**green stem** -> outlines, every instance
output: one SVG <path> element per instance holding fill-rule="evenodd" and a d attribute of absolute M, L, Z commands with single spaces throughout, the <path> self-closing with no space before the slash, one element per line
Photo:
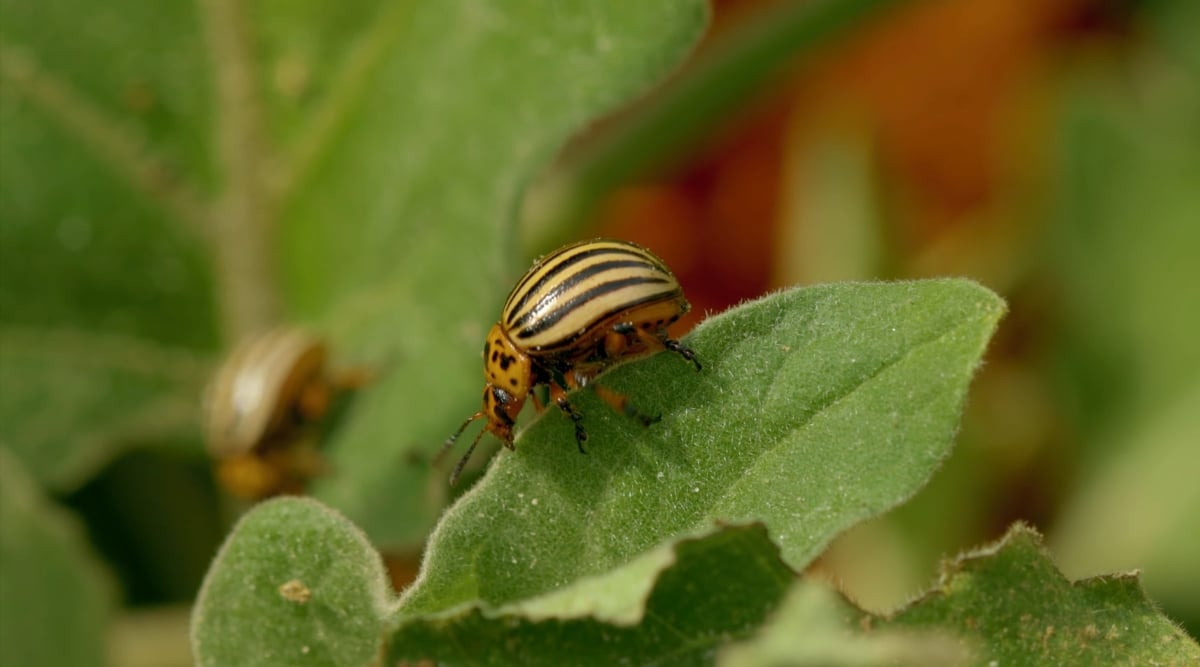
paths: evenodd
<path fill-rule="evenodd" d="M 262 121 L 263 112 L 256 79 L 249 27 L 245 19 L 243 5 L 237 0 L 201 0 L 200 5 L 214 71 L 217 97 L 216 130 L 217 154 L 224 181 L 212 212 L 216 273 L 223 330 L 228 342 L 277 323 L 280 311 L 274 248 L 274 203 L 265 178 L 268 164 Z"/>

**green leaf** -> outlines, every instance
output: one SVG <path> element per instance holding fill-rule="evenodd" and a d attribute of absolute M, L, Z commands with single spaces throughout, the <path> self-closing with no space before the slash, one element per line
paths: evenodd
<path fill-rule="evenodd" d="M 344 511 L 383 545 L 419 545 L 443 506 L 442 484 L 429 488 L 429 468 L 422 461 L 478 402 L 481 341 L 506 291 L 524 268 L 511 220 L 523 188 L 569 136 L 594 117 L 650 85 L 677 64 L 705 26 L 705 4 L 699 0 L 625 3 L 592 0 L 573 3 L 569 12 L 546 0 L 513 2 L 404 2 L 381 13 L 333 82 L 329 104 L 336 105 L 336 125 L 311 127 L 321 147 L 299 165 L 281 215 L 285 286 L 290 309 L 299 319 L 317 319 L 349 357 L 379 366 L 381 376 L 328 447 L 336 474 L 315 487 L 316 496 Z M 270 60 L 292 54 L 311 64 L 304 30 L 280 30 L 268 47 Z"/>
<path fill-rule="evenodd" d="M 11 443 L 24 466 L 42 484 L 59 491 L 72 491 L 131 443 L 144 442 L 196 441 L 196 413 L 209 364 L 187 348 L 168 348 L 140 338 L 34 328 L 0 327 L 0 440 Z"/>
<path fill-rule="evenodd" d="M 190 70 L 143 67 L 146 47 L 162 62 L 175 64 L 195 46 L 186 25 L 190 10 L 181 5 L 137 7 L 135 2 L 96 8 L 83 3 L 27 3 L 6 1 L 0 7 L 0 117 L 5 139 L 0 144 L 0 369 L 0 436 L 37 479 L 62 491 L 73 489 L 131 439 L 195 433 L 193 414 L 184 404 L 194 404 L 202 382 L 196 378 L 197 354 L 214 346 L 209 275 L 195 227 L 185 220 L 196 212 L 198 196 L 187 188 L 172 190 L 186 164 L 197 157 L 197 134 L 179 127 L 203 103 Z M 77 29 L 80 15 L 88 15 L 88 29 Z M 151 136 L 158 151 L 145 150 Z M 121 52 L 121 58 L 95 56 Z"/>
<path fill-rule="evenodd" d="M 1123 69 L 1104 62 L 1094 75 L 1069 88 L 1062 125 L 1062 188 L 1052 250 L 1060 268 L 1063 308 L 1059 351 L 1077 412 L 1074 426 L 1087 448 L 1082 454 L 1076 494 L 1067 498 L 1050 540 L 1065 573 L 1074 577 L 1133 567 L 1146 568 L 1144 583 L 1152 597 L 1195 629 L 1200 627 L 1200 581 L 1194 564 L 1200 561 L 1200 537 L 1193 526 L 1200 511 L 1200 492 L 1190 471 L 1200 468 L 1200 452 L 1195 445 L 1200 426 L 1200 352 L 1194 336 L 1200 325 L 1200 266 L 1193 259 L 1200 242 L 1200 187 L 1200 88 L 1196 84 L 1197 48 L 1183 37 L 1196 3 L 1166 2 L 1149 7 L 1157 39 Z M 1131 88 L 1128 69 L 1154 84 Z"/>
<path fill-rule="evenodd" d="M 1200 430 L 1200 381 L 1154 410 L 1149 410 L 1127 428 L 1113 433 L 1122 443 L 1101 465 L 1093 465 L 1063 509 L 1050 543 L 1063 570 L 1070 575 L 1088 575 L 1115 569 L 1144 568 L 1143 582 L 1150 596 L 1173 614 L 1190 619 L 1200 619 L 1200 583 L 1196 576 L 1196 564 L 1200 562 L 1200 531 L 1194 530 L 1200 511 L 1200 485 L 1196 485 L 1194 471 L 1200 469 L 1200 457 L 1196 449 L 1196 437 Z M 1113 526 L 1121 526 L 1119 538 L 1115 537 Z"/>
<path fill-rule="evenodd" d="M 605 572 L 666 541 L 707 529 L 715 521 L 764 521 L 790 567 L 801 569 L 841 530 L 900 503 L 920 488 L 948 453 L 969 379 L 1005 306 L 994 294 L 967 280 L 940 280 L 908 283 L 828 285 L 780 293 L 706 320 L 688 339 L 705 365 L 700 373 L 674 355 L 664 354 L 616 369 L 601 382 L 630 396 L 640 410 L 663 418 L 648 428 L 615 413 L 588 391 L 574 396 L 590 435 L 588 456 L 577 454 L 568 419 L 551 410 L 518 436 L 515 453 L 500 453 L 483 480 L 448 511 L 432 537 L 420 578 L 401 600 L 406 614 L 424 613 L 478 600 L 496 606 L 547 592 L 579 578 Z"/>
<path fill-rule="evenodd" d="M 200 41 L 192 5 L 121 0 L 98 7 L 85 2 L 30 3 L 2 0 L 0 14 L 0 121 L 5 137 L 0 144 L 0 320 L 0 421 L 4 440 L 38 480 L 60 491 L 72 491 L 130 442 L 195 436 L 194 406 L 202 383 L 195 370 L 216 342 L 210 272 L 202 243 L 205 196 L 211 176 L 206 133 L 209 99 Z"/>
<path fill-rule="evenodd" d="M 944 568 L 938 588 L 888 620 L 876 623 L 881 628 L 916 628 L 952 631 L 976 644 L 974 664 L 1052 664 L 1059 665 L 1142 664 L 1187 665 L 1200 663 L 1200 645 L 1164 616 L 1146 599 L 1135 574 L 1119 574 L 1071 582 L 1059 572 L 1041 546 L 1041 538 L 1033 529 L 1018 523 L 997 543 L 961 557 Z"/>
<path fill-rule="evenodd" d="M 389 664 L 432 658 L 440 664 L 512 664 L 516 655 L 524 665 L 692 664 L 710 662 L 712 652 L 733 637 L 743 637 L 760 624 L 791 583 L 795 574 L 782 562 L 761 525 L 719 528 L 707 535 L 659 547 L 608 573 L 581 579 L 551 593 L 497 608 L 467 606 L 442 614 L 402 619 L 390 641 Z"/>
<path fill-rule="evenodd" d="M 566 229 L 586 223 L 607 193 L 624 184 L 636 181 L 652 168 L 694 148 L 783 73 L 819 53 L 831 43 L 879 19 L 891 8 L 902 3 L 895 0 L 827 0 L 820 2 L 788 2 L 765 5 L 728 24 L 710 39 L 703 52 L 669 82 L 639 103 L 637 112 L 618 116 L 586 141 L 578 143 L 533 187 L 522 211 L 522 231 L 532 247 L 540 250 L 548 240 L 567 237 Z"/>
<path fill-rule="evenodd" d="M 820 583 L 798 580 L 753 640 L 727 647 L 720 654 L 719 667 L 788 666 L 831 667 L 835 666 L 908 665 L 919 667 L 963 664 L 968 656 L 955 638 L 945 633 L 892 630 L 867 633 L 855 622 L 862 612 L 833 591 Z"/>
<path fill-rule="evenodd" d="M 48 4 L 0 0 L 0 115 L 6 138 L 0 152 L 0 335 L 4 343 L 3 435 L 37 476 L 66 490 L 76 486 L 131 440 L 152 442 L 195 435 L 196 374 L 130 370 L 126 351 L 143 351 L 171 368 L 194 367 L 216 347 L 283 319 L 301 320 L 330 335 L 339 363 L 368 364 L 380 373 L 328 444 L 334 473 L 313 491 L 353 516 L 384 545 L 419 545 L 445 501 L 440 483 L 431 494 L 424 454 L 437 446 L 478 395 L 478 351 L 486 323 L 522 267 L 511 219 L 523 188 L 572 132 L 661 78 L 698 38 L 708 15 L 703 0 L 626 3 L 576 2 L 568 12 L 549 0 L 388 2 L 360 0 L 338 3 L 208 0 L 193 5 L 122 0 L 97 8 L 77 0 Z"/>
<path fill-rule="evenodd" d="M 82 528 L 71 516 L 44 497 L 35 482 L 8 450 L 0 447 L 0 664 L 60 667 L 105 664 L 105 633 L 113 599 L 111 583 L 88 546 Z"/>
<path fill-rule="evenodd" d="M 286 498 L 263 503 L 242 518 L 215 559 L 196 602 L 192 624 L 193 652 L 198 665 L 223 666 L 250 664 L 261 666 L 307 664 L 338 665 L 366 665 L 377 653 L 392 595 L 381 559 L 363 533 L 338 514 L 313 500 Z"/>

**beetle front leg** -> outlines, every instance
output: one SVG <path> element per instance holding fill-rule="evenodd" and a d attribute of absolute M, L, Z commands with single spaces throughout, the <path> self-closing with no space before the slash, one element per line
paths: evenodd
<path fill-rule="evenodd" d="M 550 384 L 550 388 L 551 398 L 555 403 L 573 422 L 577 444 L 580 453 L 587 454 L 584 444 L 588 438 L 586 431 L 582 423 L 583 415 L 568 401 L 565 390 L 558 380 Z"/>
<path fill-rule="evenodd" d="M 556 402 L 558 406 L 573 422 L 577 444 L 580 453 L 587 454 L 584 444 L 588 438 L 588 436 L 582 424 L 583 415 L 574 408 L 568 401 L 565 396 L 561 396 Z"/>

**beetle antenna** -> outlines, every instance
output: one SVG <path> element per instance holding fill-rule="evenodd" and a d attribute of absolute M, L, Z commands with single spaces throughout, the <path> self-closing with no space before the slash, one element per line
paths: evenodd
<path fill-rule="evenodd" d="M 443 444 L 439 451 L 433 458 L 431 462 L 434 467 L 438 466 L 442 460 L 458 439 L 466 428 L 474 421 L 484 416 L 483 412 L 481 411 L 472 415 L 463 422 L 460 426 Z"/>
<path fill-rule="evenodd" d="M 467 451 L 459 461 L 452 472 L 449 482 L 451 486 L 455 485 L 462 471 L 482 437 L 486 430 L 485 428 L 477 434 Z"/>

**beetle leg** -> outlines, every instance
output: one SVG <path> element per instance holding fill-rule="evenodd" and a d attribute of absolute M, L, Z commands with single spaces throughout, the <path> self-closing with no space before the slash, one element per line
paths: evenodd
<path fill-rule="evenodd" d="M 686 360 L 691 362 L 695 367 L 698 372 L 702 369 L 701 363 L 696 358 L 695 352 L 690 348 L 684 346 L 677 340 L 668 338 L 662 341 L 662 345 L 667 349 L 678 354 Z"/>
<path fill-rule="evenodd" d="M 583 426 L 582 422 L 583 416 L 567 401 L 565 395 L 557 401 L 558 407 L 573 421 L 577 446 L 581 454 L 587 454 L 584 444 L 588 438 L 586 431 Z"/>
<path fill-rule="evenodd" d="M 599 397 L 607 403 L 616 411 L 637 420 L 644 426 L 649 426 L 661 420 L 661 414 L 651 415 L 641 412 L 630 402 L 627 396 L 606 387 L 597 384 L 592 387 Z"/>
<path fill-rule="evenodd" d="M 667 337 L 664 329 L 656 336 L 644 329 L 636 327 L 630 323 L 621 323 L 613 326 L 612 332 L 618 334 L 634 334 L 643 345 L 649 350 L 660 350 L 665 349 L 676 353 L 694 365 L 698 372 L 702 368 L 693 350 L 683 345 L 679 341 Z M 605 343 L 607 353 L 608 340 L 606 336 Z"/>
<path fill-rule="evenodd" d="M 620 323 L 613 326 L 611 330 L 605 334 L 603 341 L 603 348 L 606 359 L 619 359 L 628 347 L 629 342 L 627 335 L 633 331 L 633 325 L 629 323 Z"/>
<path fill-rule="evenodd" d="M 364 365 L 351 367 L 339 370 L 330 378 L 329 383 L 335 391 L 342 392 L 358 390 L 374 382 L 379 374 L 375 369 Z"/>
<path fill-rule="evenodd" d="M 245 453 L 221 460 L 217 466 L 217 475 L 223 487 L 241 499 L 254 501 L 278 494 L 285 485 L 283 472 L 255 453 Z"/>
<path fill-rule="evenodd" d="M 302 421 L 316 421 L 326 414 L 332 404 L 334 388 L 325 380 L 317 379 L 304 386 L 298 396 L 296 406 Z"/>
<path fill-rule="evenodd" d="M 538 414 L 542 413 L 545 409 L 545 404 L 541 398 L 536 388 L 531 391 L 529 395 L 534 405 L 535 409 Z"/>
<path fill-rule="evenodd" d="M 580 453 L 587 453 L 585 449 L 584 444 L 588 438 L 586 431 L 582 423 L 583 415 L 567 400 L 566 391 L 562 385 L 556 381 L 550 384 L 551 397 L 555 403 L 573 422 L 577 444 Z"/>

